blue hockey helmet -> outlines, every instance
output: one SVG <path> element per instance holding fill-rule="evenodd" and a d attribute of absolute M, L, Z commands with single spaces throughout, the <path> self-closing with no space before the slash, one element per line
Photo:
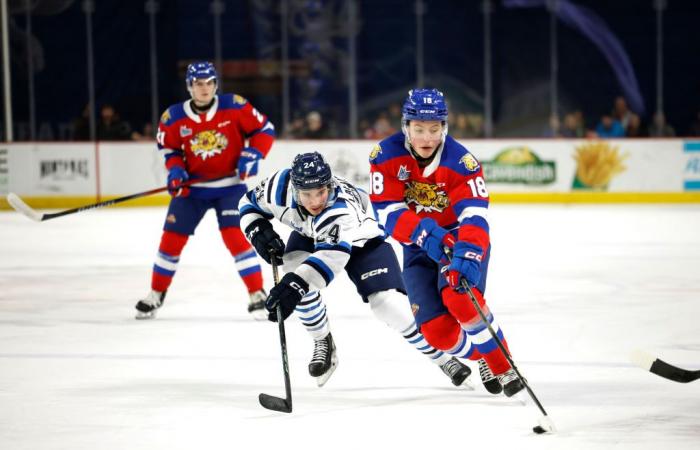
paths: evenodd
<path fill-rule="evenodd" d="M 439 121 L 443 122 L 447 121 L 448 113 L 447 107 L 443 93 L 436 89 L 414 89 L 409 92 L 402 109 L 402 120 L 405 123 L 411 120 L 434 121 Z"/>
<path fill-rule="evenodd" d="M 291 179 L 293 187 L 298 190 L 306 190 L 324 187 L 332 184 L 332 174 L 330 166 L 319 152 L 315 152 L 299 154 L 293 160 L 291 171 Z"/>
<path fill-rule="evenodd" d="M 214 80 L 218 84 L 218 76 L 215 67 L 211 62 L 205 61 L 201 61 L 199 62 L 195 62 L 188 65 L 186 73 L 186 84 L 189 90 L 190 89 L 195 79 L 204 79 L 205 81 Z"/>

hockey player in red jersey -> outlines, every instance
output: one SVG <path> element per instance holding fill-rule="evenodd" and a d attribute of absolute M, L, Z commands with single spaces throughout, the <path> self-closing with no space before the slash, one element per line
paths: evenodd
<path fill-rule="evenodd" d="M 468 345 L 474 347 L 468 358 L 479 361 L 480 372 L 486 388 L 494 394 L 502 392 L 509 397 L 523 389 L 523 385 L 500 350 L 461 286 L 462 278 L 467 281 L 489 321 L 505 345 L 505 339 L 485 301 L 484 295 L 490 252 L 489 225 L 487 219 L 489 196 L 480 164 L 470 152 L 447 134 L 447 108 L 443 94 L 435 89 L 418 89 L 410 91 L 403 107 L 401 131 L 381 141 L 372 151 L 370 157 L 370 188 L 371 200 L 386 231 L 403 245 L 403 276 L 417 323 L 427 342 L 451 355 Z M 448 258 L 445 248 L 451 249 L 452 259 Z"/>
<path fill-rule="evenodd" d="M 151 319 L 161 306 L 176 270 L 182 250 L 208 209 L 215 209 L 222 239 L 235 261 L 235 265 L 249 292 L 248 310 L 257 320 L 267 319 L 264 303 L 265 297 L 262 275 L 255 251 L 248 242 L 240 228 L 238 202 L 247 190 L 244 180 L 250 176 L 257 175 L 257 163 L 267 155 L 275 139 L 274 127 L 268 119 L 241 96 L 230 94 L 217 94 L 219 80 L 214 66 L 209 62 L 198 62 L 188 65 L 185 82 L 192 99 L 171 106 L 162 114 L 157 134 L 157 144 L 165 159 L 165 165 L 168 171 L 167 183 L 172 197 L 165 220 L 164 229 L 152 273 L 151 292 L 136 304 L 137 319 Z M 186 185 L 187 180 L 211 180 L 215 181 Z"/>

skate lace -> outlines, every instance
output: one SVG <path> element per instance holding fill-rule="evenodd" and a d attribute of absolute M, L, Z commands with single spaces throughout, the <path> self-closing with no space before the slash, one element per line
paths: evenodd
<path fill-rule="evenodd" d="M 160 307 L 161 303 L 162 293 L 157 292 L 155 291 L 151 291 L 147 297 L 143 300 L 141 301 L 145 304 L 153 307 L 156 308 Z"/>
<path fill-rule="evenodd" d="M 456 361 L 452 359 L 451 359 L 441 366 L 442 369 L 447 375 L 451 377 L 455 375 L 460 369 L 461 368 L 460 364 Z"/>
<path fill-rule="evenodd" d="M 511 369 L 506 372 L 505 373 L 498 376 L 499 382 L 504 386 L 518 378 L 517 374 Z"/>
<path fill-rule="evenodd" d="M 493 373 L 485 361 L 485 360 L 481 359 L 478 361 L 480 377 L 481 377 L 483 383 L 485 383 L 494 379 L 495 377 Z"/>
<path fill-rule="evenodd" d="M 311 362 L 321 362 L 325 361 L 329 348 L 327 339 L 323 339 L 315 342 L 315 346 Z"/>

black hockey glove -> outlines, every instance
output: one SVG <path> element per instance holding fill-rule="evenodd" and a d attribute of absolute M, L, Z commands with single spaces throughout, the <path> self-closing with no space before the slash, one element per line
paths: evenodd
<path fill-rule="evenodd" d="M 264 219 L 258 219 L 253 222 L 246 228 L 245 233 L 247 238 L 255 248 L 257 253 L 269 264 L 272 264 L 270 255 L 273 251 L 276 265 L 282 265 L 282 258 L 285 249 L 285 245 L 278 234 L 274 230 L 271 223 Z"/>
<path fill-rule="evenodd" d="M 282 320 L 286 320 L 291 314 L 304 295 L 309 291 L 309 285 L 305 280 L 294 272 L 291 272 L 284 275 L 280 282 L 272 288 L 268 297 L 265 303 L 265 308 L 269 311 L 268 320 L 273 322 L 277 322 L 277 316 L 276 309 L 278 302 L 281 306 L 281 311 L 283 316 Z"/>

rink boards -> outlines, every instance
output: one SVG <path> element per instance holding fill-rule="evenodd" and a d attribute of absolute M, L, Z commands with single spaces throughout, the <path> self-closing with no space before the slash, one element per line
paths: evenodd
<path fill-rule="evenodd" d="M 481 161 L 493 202 L 613 203 L 618 202 L 700 202 L 700 140 L 667 139 L 570 140 L 566 139 L 514 139 L 510 140 L 468 140 L 460 141 Z M 6 209 L 5 194 L 13 191 L 35 208 L 67 208 L 148 190 L 165 185 L 166 174 L 161 158 L 153 143 L 145 142 L 132 143 L 101 142 L 97 143 L 21 143 L 0 145 L 0 208 Z M 311 141 L 305 140 L 276 141 L 269 156 L 260 166 L 260 175 L 288 166 L 297 153 L 317 150 L 326 156 L 337 174 L 361 186 L 367 186 L 369 179 L 369 155 L 375 146 L 373 141 L 355 140 Z M 128 202 L 123 206 L 167 204 L 167 195 L 156 195 Z"/>

